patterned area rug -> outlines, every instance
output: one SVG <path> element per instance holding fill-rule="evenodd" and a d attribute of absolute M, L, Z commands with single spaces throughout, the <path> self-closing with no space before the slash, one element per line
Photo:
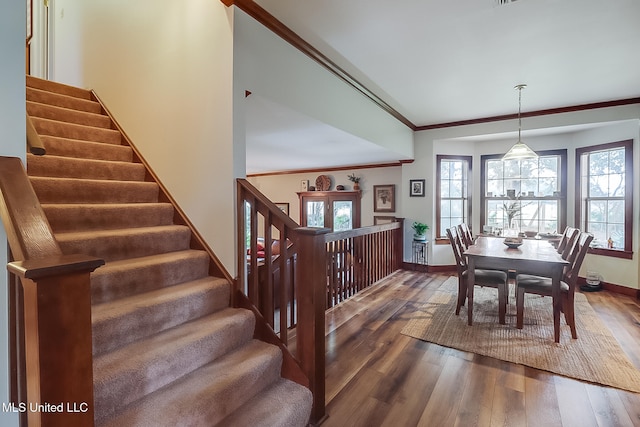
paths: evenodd
<path fill-rule="evenodd" d="M 512 285 L 507 314 L 507 325 L 499 325 L 498 319 L 497 290 L 490 288 L 476 287 L 474 295 L 474 326 L 467 326 L 466 306 L 462 309 L 459 317 L 454 314 L 457 294 L 457 278 L 453 277 L 444 282 L 427 303 L 416 304 L 416 309 L 408 323 L 401 332 L 406 335 L 436 344 L 524 365 L 577 379 L 640 393 L 640 370 L 635 368 L 608 329 L 602 323 L 582 293 L 576 295 L 575 305 L 578 340 L 571 339 L 569 328 L 561 316 L 561 343 L 555 344 L 553 338 L 553 321 L 551 299 L 525 294 L 524 327 L 521 331 L 515 327 L 516 321 L 515 299 Z"/>

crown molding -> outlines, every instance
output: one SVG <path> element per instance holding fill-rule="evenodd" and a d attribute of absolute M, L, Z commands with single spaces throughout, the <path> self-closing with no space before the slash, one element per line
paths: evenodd
<path fill-rule="evenodd" d="M 539 110 L 521 113 L 522 118 L 557 114 L 582 111 L 588 110 L 636 104 L 640 104 L 640 98 L 629 98 L 627 99 L 615 100 L 611 101 L 583 104 L 579 105 L 555 108 Z M 417 131 L 429 130 L 460 126 L 478 124 L 506 120 L 517 119 L 518 115 L 516 112 L 512 114 L 495 116 L 475 119 L 428 125 L 418 126 L 414 129 Z"/>
<path fill-rule="evenodd" d="M 324 67 L 339 78 L 358 91 L 388 113 L 414 131 L 417 127 L 412 122 L 374 93 L 343 69 L 281 22 L 267 11 L 252 0 L 220 0 L 227 6 L 235 5 L 274 33 Z"/>
<path fill-rule="evenodd" d="M 517 113 L 450 122 L 417 126 L 348 73 L 307 42 L 276 18 L 252 0 L 220 0 L 224 5 L 229 6 L 235 5 L 267 28 L 318 63 L 368 98 L 385 111 L 414 131 L 421 131 L 493 122 L 516 119 Z M 521 113 L 522 118 L 557 114 L 603 108 L 636 104 L 640 104 L 640 98 L 628 98 L 624 99 L 539 110 Z"/>
<path fill-rule="evenodd" d="M 323 168 L 303 169 L 283 171 L 266 172 L 264 173 L 247 174 L 247 178 L 254 177 L 285 175 L 308 173 L 333 172 L 337 171 L 354 170 L 362 169 L 381 168 L 396 167 L 401 166 L 404 164 L 411 163 L 415 160 L 410 159 L 408 160 L 400 160 L 396 162 L 392 162 L 377 164 L 358 165 L 346 166 Z"/>

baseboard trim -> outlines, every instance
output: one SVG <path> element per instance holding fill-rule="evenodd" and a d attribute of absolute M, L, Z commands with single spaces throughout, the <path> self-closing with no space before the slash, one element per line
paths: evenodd
<path fill-rule="evenodd" d="M 403 262 L 402 269 L 410 271 L 416 271 L 432 273 L 443 273 L 456 272 L 456 268 L 455 265 L 429 265 L 419 264 L 407 262 Z"/>
<path fill-rule="evenodd" d="M 640 300 L 640 289 L 635 289 L 611 283 L 605 282 L 601 282 L 602 289 L 615 293 L 629 296 Z M 586 277 L 578 277 L 578 285 L 582 285 L 586 284 Z"/>

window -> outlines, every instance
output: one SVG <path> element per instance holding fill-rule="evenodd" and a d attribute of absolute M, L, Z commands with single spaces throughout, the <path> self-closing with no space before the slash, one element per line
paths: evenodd
<path fill-rule="evenodd" d="M 438 239 L 448 239 L 446 233 L 446 229 L 464 222 L 469 224 L 471 216 L 471 204 L 470 197 L 472 162 L 472 156 L 467 156 L 437 155 L 437 167 L 436 178 L 438 183 L 436 191 L 436 231 Z"/>
<path fill-rule="evenodd" d="M 483 208 L 481 215 L 481 224 L 484 230 L 496 232 L 501 234 L 527 232 L 550 233 L 563 231 L 566 225 L 567 150 L 550 150 L 537 152 L 540 156 L 536 159 L 512 160 L 503 161 L 501 155 L 482 156 L 481 174 L 483 178 L 481 186 L 481 201 Z"/>
<path fill-rule="evenodd" d="M 576 192 L 576 222 L 580 228 L 593 234 L 594 238 L 590 252 L 631 259 L 632 253 L 632 223 L 633 209 L 632 190 L 633 169 L 632 140 L 629 140 L 576 149 L 576 182 L 580 184 Z"/>
<path fill-rule="evenodd" d="M 301 224 L 306 227 L 326 227 L 332 229 L 333 232 L 349 230 L 360 227 L 360 191 L 315 191 L 313 192 L 304 192 L 298 193 L 300 202 Z"/>

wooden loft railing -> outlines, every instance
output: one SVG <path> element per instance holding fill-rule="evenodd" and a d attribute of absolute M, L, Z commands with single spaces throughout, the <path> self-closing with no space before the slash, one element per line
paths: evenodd
<path fill-rule="evenodd" d="M 314 395 L 314 404 L 311 421 L 318 424 L 325 415 L 325 310 L 346 299 L 402 267 L 402 219 L 390 224 L 367 227 L 331 234 L 329 229 L 301 227 L 247 181 L 240 178 L 237 182 L 238 242 L 238 278 L 234 305 L 252 309 L 258 319 L 256 336 L 279 346 L 284 352 L 283 375 L 309 387 Z"/>
<path fill-rule="evenodd" d="M 75 425 L 92 426 L 94 421 L 93 400 L 91 309 L 90 296 L 90 273 L 105 262 L 101 259 L 82 255 L 63 255 L 55 239 L 20 160 L 16 158 L 0 157 L 0 213 L 6 232 L 13 261 L 7 265 L 13 275 L 10 281 L 10 299 L 11 385 L 11 401 L 17 409 L 19 404 L 39 403 L 63 404 L 64 412 L 25 411 L 28 426 L 64 426 Z M 67 410 L 73 407 L 78 408 L 77 412 Z"/>

